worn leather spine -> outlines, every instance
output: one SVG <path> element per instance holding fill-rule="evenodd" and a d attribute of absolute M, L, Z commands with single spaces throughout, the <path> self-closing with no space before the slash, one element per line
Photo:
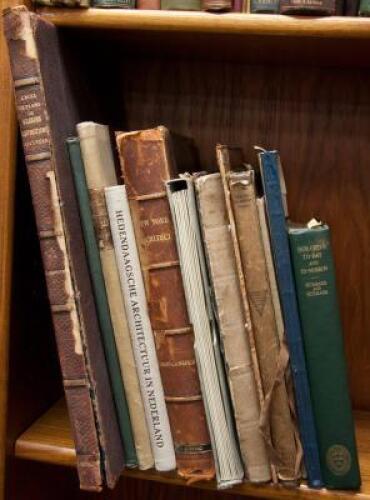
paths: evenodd
<path fill-rule="evenodd" d="M 159 10 L 161 9 L 160 0 L 137 0 L 136 3 L 136 8 L 142 10 Z"/>
<path fill-rule="evenodd" d="M 264 395 L 264 404 L 262 408 L 263 420 L 263 432 L 267 442 L 271 461 L 275 466 L 280 479 L 291 481 L 299 478 L 301 460 L 300 445 L 290 409 L 290 404 L 285 383 L 285 373 L 288 366 L 289 355 L 285 345 L 280 343 L 268 275 L 256 202 L 256 195 L 254 179 L 254 171 L 243 168 L 239 171 L 231 171 L 227 173 L 227 177 L 235 223 L 236 235 L 239 245 L 253 327 Z"/>
<path fill-rule="evenodd" d="M 115 385 L 115 397 L 120 396 L 119 419 L 126 457 L 126 463 L 133 467 L 137 465 L 142 469 L 147 469 L 153 467 L 154 463 L 139 384 L 127 319 L 110 227 L 105 198 L 104 188 L 117 184 L 117 181 L 108 127 L 92 122 L 82 122 L 77 125 L 90 200 L 90 204 L 95 230 L 95 234 L 100 253 L 101 264 L 106 286 L 108 300 L 120 367 L 112 381 Z"/>
<path fill-rule="evenodd" d="M 280 0 L 280 14 L 303 15 L 311 16 L 313 15 L 317 15 L 321 16 L 326 15 L 338 15 L 342 13 L 342 1 L 334 0 Z"/>
<path fill-rule="evenodd" d="M 270 467 L 263 438 L 259 430 L 259 418 L 260 414 L 259 401 L 253 371 L 249 340 L 245 330 L 245 320 L 234 254 L 221 178 L 219 173 L 199 177 L 195 182 L 201 224 L 205 248 L 216 308 L 221 339 L 226 365 L 227 375 L 233 406 L 240 448 L 247 478 L 253 482 L 262 482 L 267 481 L 271 478 Z"/>
<path fill-rule="evenodd" d="M 141 264 L 143 272 L 148 303 L 166 401 L 175 448 L 176 459 L 179 474 L 189 480 L 208 479 L 214 476 L 215 471 L 205 413 L 195 361 L 194 348 L 194 334 L 188 318 L 183 286 L 173 227 L 164 182 L 171 179 L 175 173 L 175 161 L 168 130 L 164 127 L 158 127 L 153 129 L 117 134 L 117 143 L 138 245 Z M 179 156 L 180 161 L 186 156 Z"/>
<path fill-rule="evenodd" d="M 29 12 L 24 6 L 4 10 L 4 28 L 8 43 L 11 66 L 15 89 L 15 97 L 41 250 L 68 409 L 76 450 L 77 466 L 82 489 L 99 491 L 102 487 L 105 475 L 108 486 L 113 487 L 124 466 L 123 454 L 98 325 L 90 280 L 85 256 L 77 203 L 74 192 L 73 181 L 66 155 L 64 138 L 72 132 L 74 120 L 71 105 L 67 106 L 67 96 L 55 27 Z"/>

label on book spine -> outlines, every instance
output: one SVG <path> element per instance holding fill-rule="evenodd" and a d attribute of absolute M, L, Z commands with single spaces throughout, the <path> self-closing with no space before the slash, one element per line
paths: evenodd
<path fill-rule="evenodd" d="M 145 413 L 156 469 L 160 471 L 168 471 L 176 468 L 175 454 L 159 369 L 152 330 L 148 313 L 144 285 L 132 222 L 126 192 L 124 186 L 114 186 L 105 189 L 105 193 L 117 263 L 129 327 L 144 406 Z"/>
<path fill-rule="evenodd" d="M 346 373 L 346 366 L 339 309 L 336 291 L 334 265 L 332 256 L 328 226 L 321 225 L 313 228 L 290 228 L 289 234 L 296 284 L 308 373 L 324 483 L 327 488 L 340 489 L 355 489 L 360 486 L 360 478 L 349 390 Z"/>

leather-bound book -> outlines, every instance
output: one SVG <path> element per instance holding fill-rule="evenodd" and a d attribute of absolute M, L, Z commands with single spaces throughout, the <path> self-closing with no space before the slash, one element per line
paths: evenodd
<path fill-rule="evenodd" d="M 137 0 L 136 3 L 136 7 L 137 9 L 146 10 L 160 10 L 161 8 L 160 0 Z"/>
<path fill-rule="evenodd" d="M 280 14 L 303 15 L 311 16 L 315 15 L 319 16 L 332 15 L 340 15 L 343 10 L 342 5 L 342 1 L 338 0 L 280 0 Z"/>
<path fill-rule="evenodd" d="M 155 339 L 158 358 L 175 450 L 178 471 L 181 476 L 193 480 L 214 477 L 215 470 L 198 374 L 195 361 L 193 329 L 189 323 L 174 230 L 171 220 L 170 208 L 166 195 L 165 182 L 173 178 L 176 172 L 175 160 L 179 160 L 177 166 L 181 170 L 192 170 L 191 158 L 186 144 L 173 144 L 169 132 L 164 126 L 151 129 L 117 134 L 117 144 L 139 251 L 149 309 L 149 314 Z"/>
<path fill-rule="evenodd" d="M 302 454 L 295 423 L 290 409 L 294 401 L 290 402 L 285 381 L 285 374 L 288 367 L 289 356 L 285 343 L 280 342 L 266 262 L 256 199 L 255 172 L 239 164 L 234 165 L 224 162 L 224 168 L 223 179 L 226 191 L 230 197 L 235 226 L 231 224 L 231 231 L 235 231 L 235 239 L 238 243 L 244 275 L 260 371 L 262 387 L 264 394 L 264 403 L 262 410 L 264 417 L 265 428 L 263 429 L 272 461 L 281 480 L 292 481 L 299 479 L 300 475 L 300 463 L 299 458 Z"/>
<path fill-rule="evenodd" d="M 134 9 L 135 7 L 135 0 L 92 0 L 92 6 L 95 8 L 111 8 L 130 9 Z"/>
<path fill-rule="evenodd" d="M 225 12 L 232 10 L 233 4 L 232 0 L 202 0 L 202 9 L 206 11 Z"/>
<path fill-rule="evenodd" d="M 335 273 L 329 226 L 312 219 L 307 225 L 291 225 L 288 230 L 292 257 L 309 380 L 320 455 L 322 473 L 325 487 L 331 489 L 358 489 L 361 483 L 347 373 L 342 330 L 336 288 Z"/>
<path fill-rule="evenodd" d="M 81 488 L 89 490 L 101 490 L 105 476 L 108 486 L 113 487 L 124 466 L 123 450 L 107 370 L 86 257 L 72 173 L 70 169 L 64 140 L 73 133 L 77 119 L 72 100 L 67 92 L 67 86 L 60 54 L 56 28 L 36 15 L 29 12 L 24 6 L 4 10 L 4 27 L 8 44 L 17 110 L 31 190 L 46 280 L 71 426 L 76 448 L 77 462 Z"/>

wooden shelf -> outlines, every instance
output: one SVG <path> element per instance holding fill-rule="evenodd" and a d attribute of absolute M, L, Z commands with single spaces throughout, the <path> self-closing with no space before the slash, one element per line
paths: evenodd
<path fill-rule="evenodd" d="M 150 31 L 172 31 L 206 33 L 223 34 L 242 34 L 268 36 L 272 36 L 345 39 L 370 39 L 370 18 L 333 17 L 321 18 L 294 17 L 277 15 L 239 14 L 232 13 L 224 14 L 214 14 L 199 12 L 154 11 L 98 9 L 76 10 L 41 8 L 38 12 L 50 21 L 58 26 L 71 27 Z"/>
<path fill-rule="evenodd" d="M 66 408 L 64 400 L 60 400 L 45 414 L 41 417 L 26 431 L 16 440 L 15 451 L 16 457 L 29 460 L 33 460 L 58 465 L 75 466 L 75 451 Z M 253 497 L 285 499 L 292 498 L 303 499 L 332 498 L 370 500 L 370 412 L 356 412 L 356 431 L 359 450 L 361 471 L 363 483 L 361 491 L 357 493 L 321 490 L 317 491 L 308 488 L 304 485 L 296 489 L 287 488 L 280 486 L 267 485 L 261 486 L 251 485 L 246 483 L 227 491 L 231 493 Z M 185 485 L 185 481 L 178 477 L 173 473 L 162 474 L 152 470 L 148 471 L 126 470 L 124 476 L 140 479 L 157 481 L 174 485 Z M 201 482 L 191 486 L 210 490 L 215 489 L 215 482 Z"/>

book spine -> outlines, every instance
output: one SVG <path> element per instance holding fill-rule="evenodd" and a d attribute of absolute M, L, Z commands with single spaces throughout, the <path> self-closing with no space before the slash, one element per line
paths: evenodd
<path fill-rule="evenodd" d="M 222 12 L 231 11 L 232 9 L 232 0 L 202 0 L 202 10 L 207 11 L 211 11 Z"/>
<path fill-rule="evenodd" d="M 289 234 L 303 336 L 309 380 L 319 446 L 323 479 L 326 487 L 332 489 L 358 489 L 361 482 L 357 455 L 351 404 L 347 379 L 342 330 L 336 291 L 335 272 L 330 240 L 330 232 L 328 226 L 322 225 L 314 228 L 290 229 Z"/>
<path fill-rule="evenodd" d="M 264 432 L 269 448 L 271 461 L 275 466 L 280 479 L 290 481 L 299 479 L 299 448 L 296 442 L 296 434 L 290 411 L 290 405 L 284 377 L 289 358 L 284 344 L 280 345 L 270 287 L 256 202 L 256 195 L 254 181 L 254 170 L 237 172 L 230 172 L 228 179 L 231 201 L 235 220 L 236 238 L 239 244 L 241 259 L 244 273 L 261 377 L 262 386 L 264 394 L 264 404 L 260 412 L 264 415 Z"/>
<path fill-rule="evenodd" d="M 294 385 L 299 425 L 309 483 L 312 487 L 322 487 L 322 480 L 315 425 L 308 381 L 296 295 L 289 249 L 289 244 L 285 220 L 278 169 L 279 159 L 277 152 L 262 152 L 259 156 L 266 199 L 266 206 L 270 230 L 270 234 L 280 298 L 290 356 L 290 361 Z"/>
<path fill-rule="evenodd" d="M 243 0 L 233 0 L 232 3 L 232 9 L 230 9 L 234 12 L 242 12 L 243 10 Z"/>
<path fill-rule="evenodd" d="M 148 313 L 144 285 L 136 243 L 125 186 L 115 186 L 105 188 L 105 193 L 115 251 L 116 258 L 129 326 L 132 343 L 144 406 L 146 419 L 152 448 L 154 456 L 155 466 L 158 471 L 169 471 L 176 468 L 176 462 L 173 443 L 160 375 L 153 334 Z"/>
<path fill-rule="evenodd" d="M 95 8 L 113 8 L 130 9 L 134 9 L 135 7 L 135 0 L 92 0 L 92 6 Z"/>
<path fill-rule="evenodd" d="M 320 16 L 327 15 L 336 15 L 339 9 L 342 10 L 342 8 L 337 4 L 338 0 L 280 0 L 280 14 L 305 15 L 316 15 Z"/>
<path fill-rule="evenodd" d="M 170 141 L 168 132 L 164 127 L 129 133 L 117 133 L 117 143 L 139 250 L 149 308 L 149 314 L 152 325 L 175 449 L 178 470 L 180 475 L 193 480 L 214 477 L 214 466 L 201 391 L 195 362 L 193 329 L 189 323 L 173 227 L 171 221 L 170 210 L 163 183 L 173 175 L 174 165 L 173 159 L 170 155 Z"/>
<path fill-rule="evenodd" d="M 369 17 L 370 15 L 370 0 L 360 0 L 359 7 L 359 16 Z"/>
<path fill-rule="evenodd" d="M 360 15 L 359 14 L 359 0 L 344 0 L 344 15 L 347 16 L 352 16 L 352 17 Z"/>
<path fill-rule="evenodd" d="M 97 309 L 98 318 L 102 334 L 106 359 L 112 387 L 114 392 L 119 398 L 116 404 L 117 408 L 121 403 L 121 399 L 124 393 L 121 378 L 120 368 L 114 336 L 103 273 L 101 265 L 99 250 L 95 235 L 95 231 L 90 206 L 89 194 L 87 186 L 80 146 L 80 142 L 78 138 L 70 138 L 66 140 L 69 153 L 71 168 L 74 176 L 76 192 L 79 204 L 79 208 L 85 243 L 86 251 Z"/>
<path fill-rule="evenodd" d="M 89 194 L 90 204 L 95 230 L 95 234 L 100 254 L 102 269 L 106 285 L 107 295 L 119 361 L 120 368 L 114 376 L 115 392 L 116 401 L 119 406 L 119 419 L 126 456 L 127 465 L 132 466 L 138 465 L 142 469 L 147 469 L 153 466 L 153 460 L 148 431 L 145 421 L 144 409 L 140 391 L 138 378 L 122 294 L 105 199 L 104 188 L 113 185 L 117 184 L 116 175 L 108 127 L 92 122 L 82 122 L 77 125 Z"/>
<path fill-rule="evenodd" d="M 211 174 L 197 178 L 195 182 L 201 225 L 212 284 L 222 345 L 225 358 L 228 381 L 235 414 L 236 427 L 239 439 L 239 443 L 247 478 L 253 482 L 265 482 L 271 479 L 270 467 L 263 438 L 259 429 L 259 419 L 260 413 L 259 400 L 255 383 L 249 342 L 245 327 L 245 320 L 232 241 L 229 229 L 229 225 L 222 183 L 220 174 Z M 244 404 L 247 399 L 248 405 Z"/>
<path fill-rule="evenodd" d="M 93 405 L 89 392 L 93 389 L 88 374 L 85 356 L 78 308 L 73 287 L 63 218 L 60 207 L 60 201 L 52 158 L 51 146 L 52 142 L 48 116 L 30 15 L 24 7 L 4 11 L 4 25 L 9 47 L 12 74 L 14 81 L 16 106 L 30 185 L 46 281 L 68 409 L 77 453 L 77 464 L 81 488 L 94 491 L 102 490 L 103 479 L 100 461 L 100 452 Z"/>
<path fill-rule="evenodd" d="M 202 7 L 201 0 L 161 0 L 161 10 L 169 10 L 198 11 L 202 10 Z"/>
<path fill-rule="evenodd" d="M 251 0 L 250 7 L 250 12 L 253 13 L 264 13 L 269 14 L 278 13 L 279 11 L 279 0 Z"/>
<path fill-rule="evenodd" d="M 160 0 L 137 0 L 136 3 L 136 7 L 137 9 L 148 10 L 159 10 L 161 9 Z"/>

